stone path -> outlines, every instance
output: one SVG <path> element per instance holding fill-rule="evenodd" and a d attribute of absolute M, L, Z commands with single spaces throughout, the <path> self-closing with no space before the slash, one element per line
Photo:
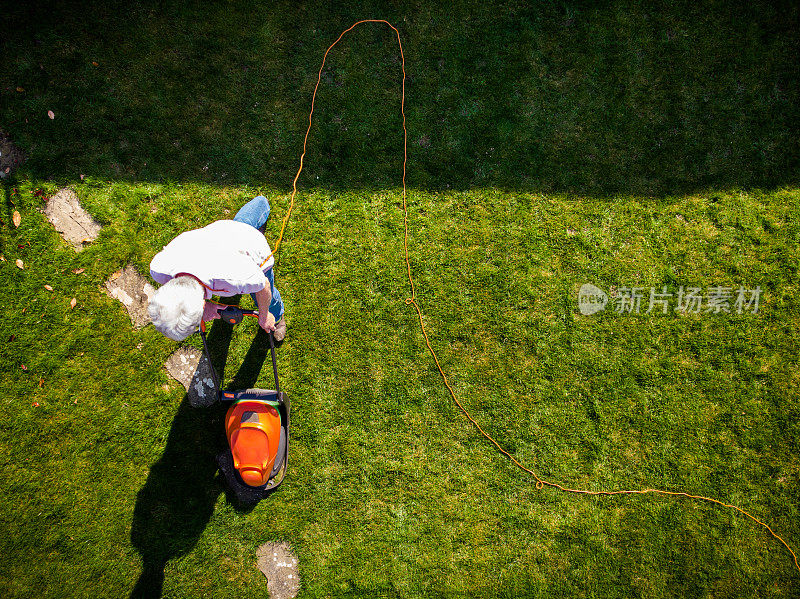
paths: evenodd
<path fill-rule="evenodd" d="M 181 347 L 168 358 L 165 365 L 169 374 L 186 388 L 189 402 L 194 407 L 208 407 L 216 402 L 215 388 L 209 362 L 203 352 L 187 347 Z"/>
<path fill-rule="evenodd" d="M 43 212 L 64 239 L 78 252 L 99 235 L 101 228 L 81 206 L 77 195 L 72 189 L 63 188 L 49 200 Z M 165 367 L 170 376 L 179 381 L 186 388 L 188 400 L 193 407 L 207 407 L 217 401 L 210 366 L 203 352 L 187 347 L 181 347 L 168 358 Z M 273 599 L 294 599 L 300 591 L 298 560 L 287 543 L 268 542 L 257 548 L 257 567 L 266 575 L 269 595 Z M 150 323 L 147 307 L 155 288 L 130 265 L 114 274 L 104 283 L 105 292 L 122 303 L 130 316 L 133 328 L 139 329 Z"/>
<path fill-rule="evenodd" d="M 150 319 L 147 310 L 150 299 L 155 291 L 154 287 L 130 265 L 124 269 L 113 273 L 104 286 L 110 296 L 120 301 L 125 307 L 131 319 L 134 328 L 141 328 L 150 323 Z"/>
<path fill-rule="evenodd" d="M 79 252 L 85 243 L 93 241 L 100 233 L 101 227 L 80 205 L 76 192 L 68 188 L 63 188 L 48 200 L 44 212 L 47 217 L 64 239 L 74 247 Z"/>
<path fill-rule="evenodd" d="M 101 227 L 82 207 L 76 193 L 68 188 L 63 188 L 48 200 L 44 212 L 48 219 L 67 242 L 71 244 L 76 251 L 83 249 L 85 243 L 91 242 L 99 235 Z M 207 406 L 214 402 L 214 385 L 209 365 L 204 356 L 195 355 L 187 348 L 179 348 L 167 361 L 165 365 L 168 373 L 185 387 L 191 405 L 197 407 Z M 129 265 L 123 269 L 115 272 L 104 284 L 104 289 L 108 295 L 120 301 L 127 311 L 134 328 L 139 329 L 150 323 L 147 307 L 155 289 L 146 278 L 139 274 L 133 266 Z"/>
<path fill-rule="evenodd" d="M 262 545 L 256 550 L 257 566 L 267 578 L 268 589 L 271 599 L 293 599 L 299 593 L 300 583 L 298 561 L 288 544 L 270 542 Z"/>

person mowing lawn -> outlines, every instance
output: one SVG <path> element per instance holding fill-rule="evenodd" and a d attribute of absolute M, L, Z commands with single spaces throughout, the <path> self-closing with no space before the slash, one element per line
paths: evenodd
<path fill-rule="evenodd" d="M 219 305 L 208 301 L 214 294 L 225 297 L 246 293 L 250 293 L 257 305 L 259 313 L 258 322 L 263 330 L 273 333 L 275 341 L 281 341 L 286 335 L 283 300 L 274 285 L 273 260 L 270 247 L 263 234 L 263 230 L 270 213 L 270 204 L 264 196 L 258 196 L 242 207 L 232 220 L 219 220 L 202 228 L 185 232 L 179 235 L 155 255 L 150 265 L 150 273 L 154 280 L 162 285 L 151 298 L 148 307 L 149 315 L 156 329 L 173 340 L 181 341 L 196 331 L 201 322 L 218 318 Z"/>

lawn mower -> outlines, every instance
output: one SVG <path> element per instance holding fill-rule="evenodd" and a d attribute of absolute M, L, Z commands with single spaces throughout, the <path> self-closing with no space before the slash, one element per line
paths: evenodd
<path fill-rule="evenodd" d="M 217 374 L 211 361 L 207 344 L 205 323 L 201 321 L 200 333 L 219 402 L 231 402 L 224 420 L 229 450 L 217 456 L 217 462 L 231 489 L 238 497 L 256 501 L 270 494 L 283 482 L 287 467 L 290 400 L 286 394 L 280 391 L 273 334 L 269 333 L 275 390 L 253 389 L 223 391 Z M 247 316 L 258 317 L 258 312 L 233 306 L 227 306 L 218 311 L 220 318 L 231 324 L 238 324 Z"/>

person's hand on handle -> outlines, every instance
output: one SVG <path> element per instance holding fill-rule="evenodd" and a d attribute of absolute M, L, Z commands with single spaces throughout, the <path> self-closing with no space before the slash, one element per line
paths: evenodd
<path fill-rule="evenodd" d="M 204 310 L 203 314 L 202 319 L 205 322 L 220 318 L 218 311 L 222 306 L 213 302 L 206 301 L 204 305 Z"/>
<path fill-rule="evenodd" d="M 269 308 L 272 297 L 270 288 L 268 282 L 263 289 L 255 293 L 256 301 L 259 313 L 258 320 L 259 326 L 268 333 L 275 331 L 275 317 L 269 312 Z"/>
<path fill-rule="evenodd" d="M 267 310 L 263 311 L 259 311 L 259 315 L 258 320 L 259 326 L 268 333 L 274 332 L 276 323 L 274 315 Z"/>

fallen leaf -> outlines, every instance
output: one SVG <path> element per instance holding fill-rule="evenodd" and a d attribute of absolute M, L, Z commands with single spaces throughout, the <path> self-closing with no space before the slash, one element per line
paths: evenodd
<path fill-rule="evenodd" d="M 40 378 L 39 382 L 39 386 L 40 388 L 43 387 L 44 382 L 43 378 Z"/>
<path fill-rule="evenodd" d="M 24 264 L 22 260 L 21 259 L 17 259 L 15 262 L 16 266 L 21 269 L 24 269 Z"/>
<path fill-rule="evenodd" d="M 95 61 L 92 61 L 92 65 L 96 67 L 99 66 L 99 63 Z"/>
<path fill-rule="evenodd" d="M 117 279 L 122 275 L 122 271 L 121 270 L 118 270 L 111 274 L 109 281 L 113 281 Z"/>
<path fill-rule="evenodd" d="M 73 309 L 76 307 L 77 303 L 77 302 L 76 298 L 72 298 L 72 299 L 70 303 L 71 308 Z"/>
<path fill-rule="evenodd" d="M 86 271 L 85 270 L 84 268 L 80 268 L 72 271 L 73 273 L 77 275 L 81 274 Z"/>
<path fill-rule="evenodd" d="M 49 291 L 53 291 L 53 289 L 49 284 L 45 284 L 44 287 L 45 289 Z"/>
<path fill-rule="evenodd" d="M 55 117 L 55 115 L 53 111 L 52 110 L 48 110 L 48 116 L 52 121 Z"/>
<path fill-rule="evenodd" d="M 14 223 L 15 227 L 19 227 L 21 223 L 21 216 L 19 212 L 20 211 L 14 210 L 12 217 L 12 222 Z"/>

